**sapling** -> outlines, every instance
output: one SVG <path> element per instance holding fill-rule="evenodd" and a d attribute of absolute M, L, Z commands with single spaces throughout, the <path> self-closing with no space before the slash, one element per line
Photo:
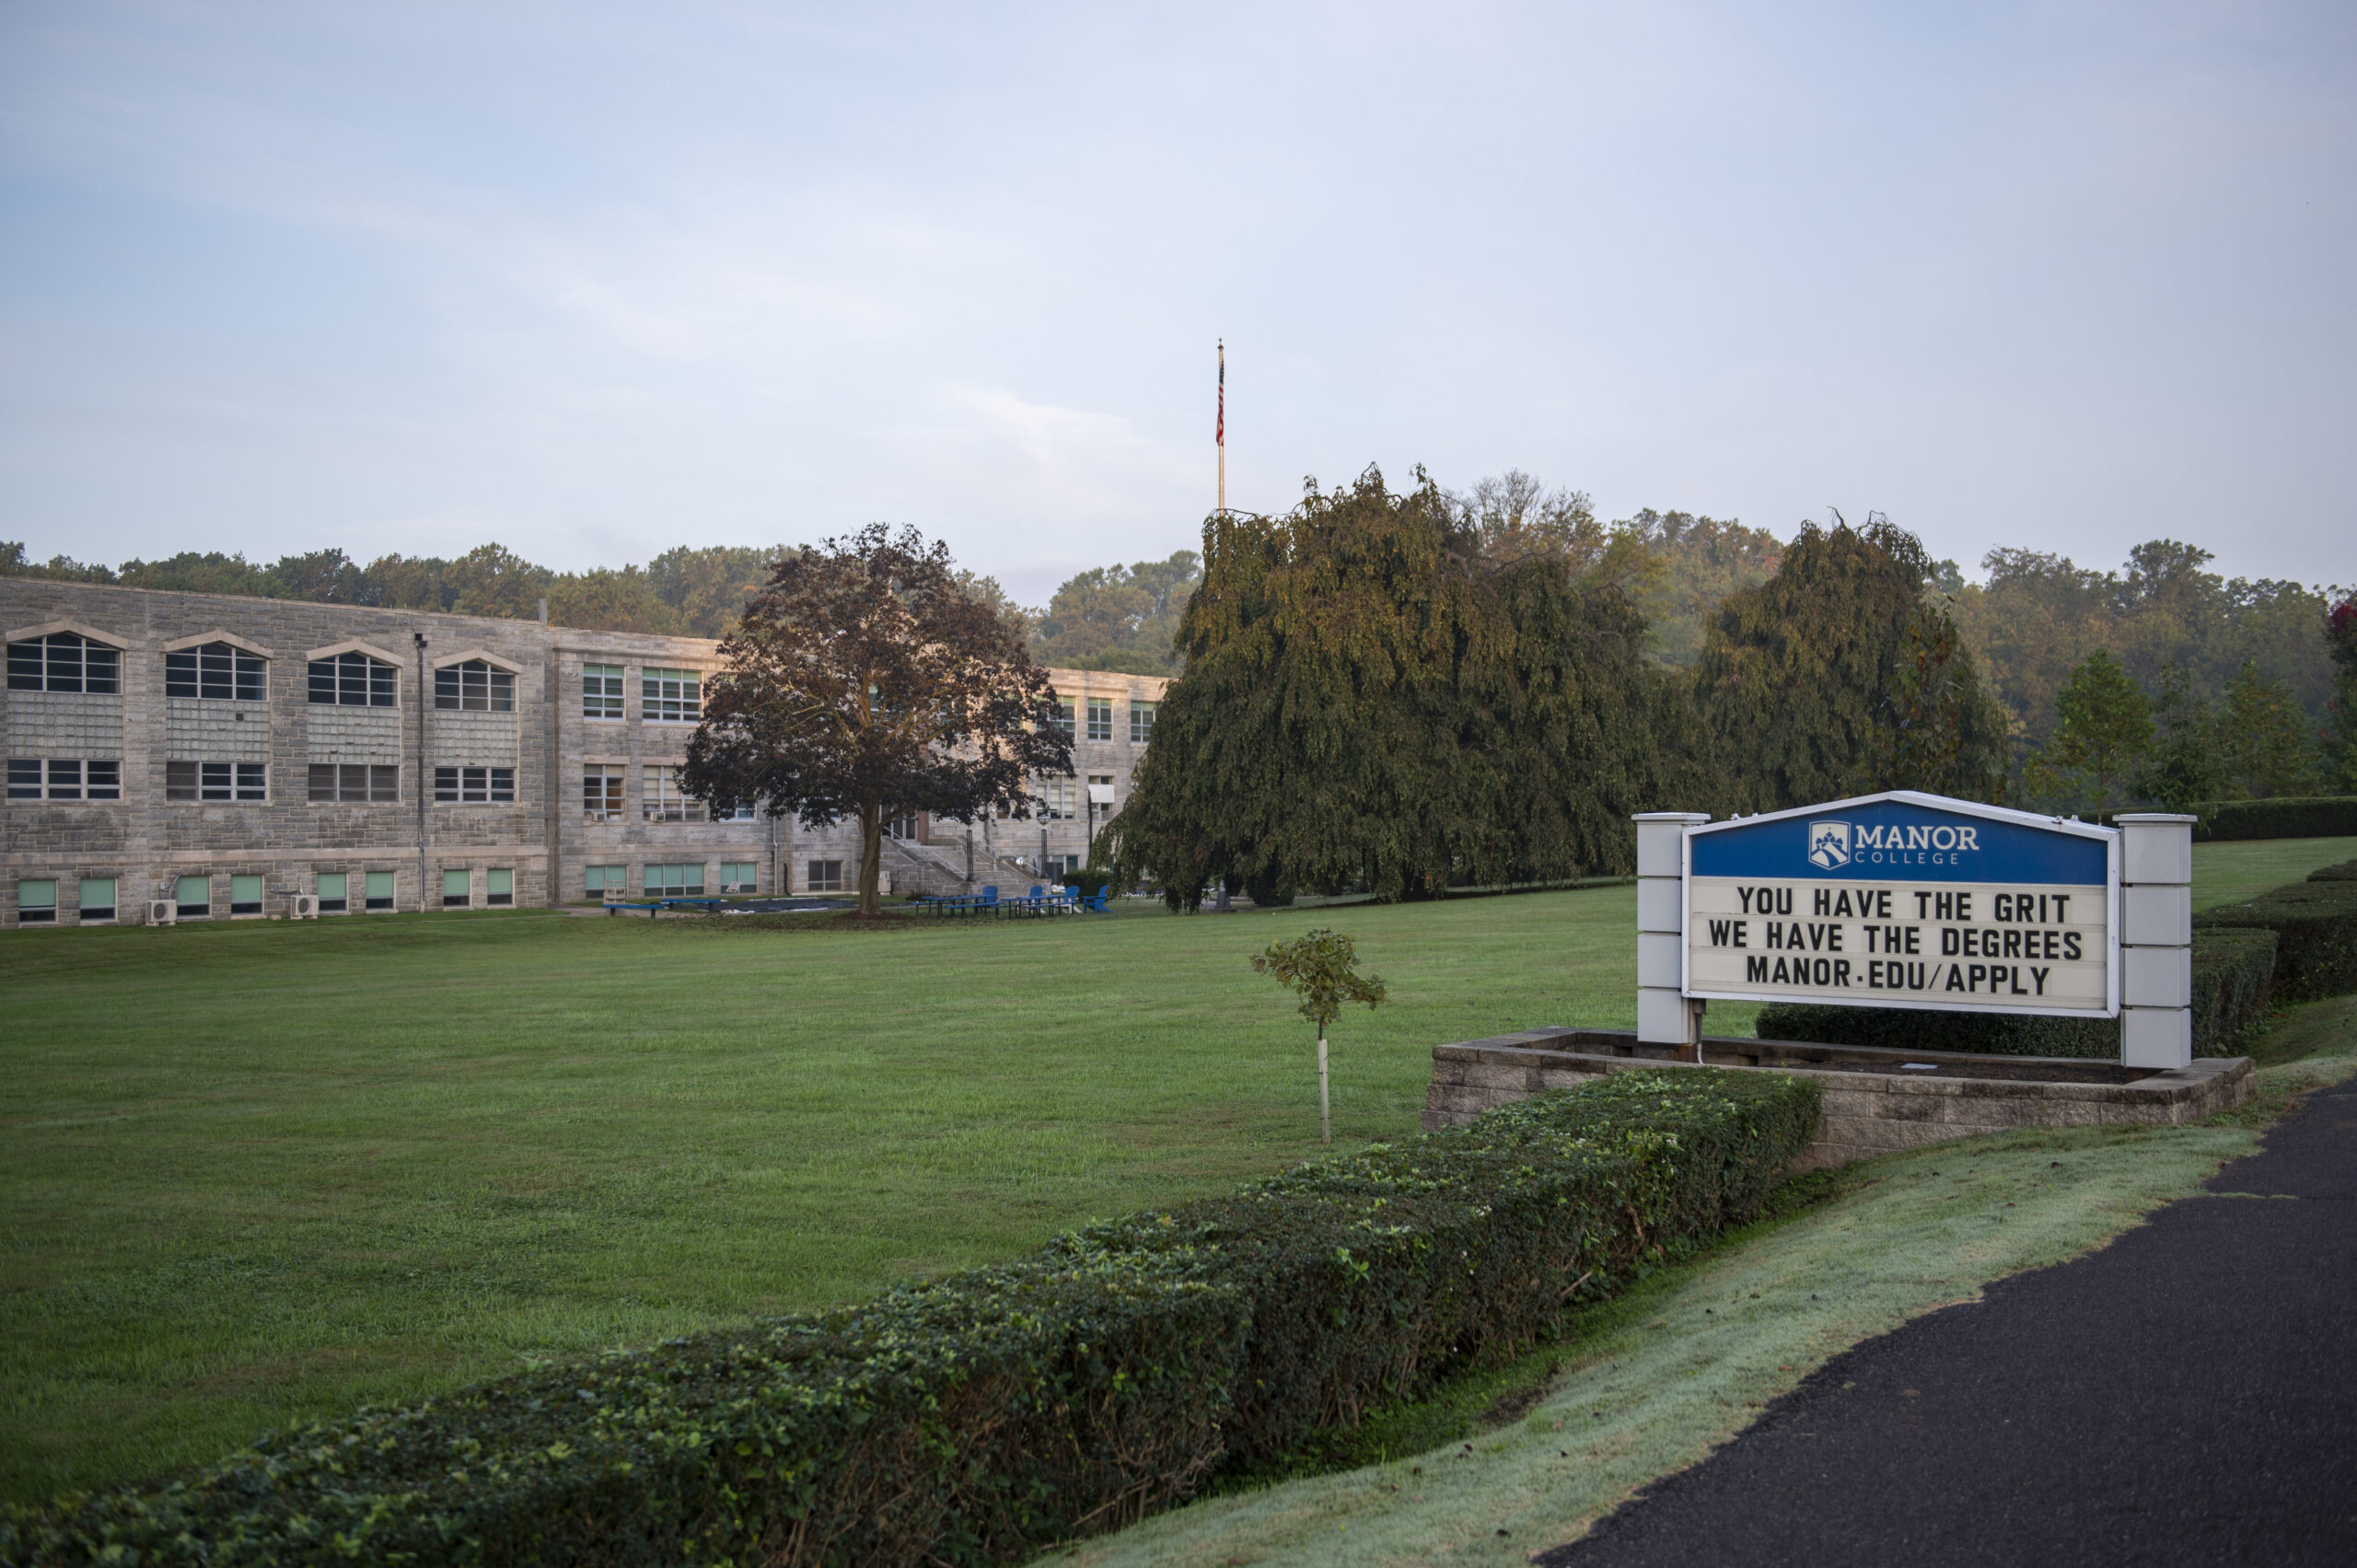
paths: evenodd
<path fill-rule="evenodd" d="M 1304 998 L 1298 1012 L 1314 1022 L 1318 1034 L 1318 1063 L 1322 1140 L 1331 1143 L 1328 1062 L 1328 1028 L 1346 1004 L 1362 1003 L 1374 1009 L 1387 999 L 1382 979 L 1357 973 L 1354 943 L 1349 935 L 1317 927 L 1296 941 L 1273 943 L 1251 959 L 1254 971 L 1270 974 Z"/>

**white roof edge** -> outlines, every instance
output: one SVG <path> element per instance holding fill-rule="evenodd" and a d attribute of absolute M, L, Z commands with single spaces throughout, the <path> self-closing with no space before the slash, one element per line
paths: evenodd
<path fill-rule="evenodd" d="M 2052 815 L 1933 795 L 1912 790 L 1892 790 L 1706 824 L 1689 830 L 1696 834 L 1713 832 L 1766 822 L 1811 817 L 1865 805 L 1894 801 L 2049 831 L 2058 831 L 2098 839 L 2116 837 L 2118 829 Z"/>

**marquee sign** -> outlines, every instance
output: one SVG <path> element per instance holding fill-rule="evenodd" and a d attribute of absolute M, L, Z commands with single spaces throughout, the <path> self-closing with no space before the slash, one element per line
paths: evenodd
<path fill-rule="evenodd" d="M 1904 790 L 1688 829 L 1684 839 L 1681 989 L 1688 997 L 2110 1017 L 2120 1012 L 2119 830 Z"/>

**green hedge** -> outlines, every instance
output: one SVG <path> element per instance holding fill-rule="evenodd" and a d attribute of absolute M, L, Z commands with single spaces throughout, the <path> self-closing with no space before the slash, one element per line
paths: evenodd
<path fill-rule="evenodd" d="M 2330 882 L 2357 881 L 2357 859 L 2319 868 L 2311 872 L 2306 879 L 2311 882 Z"/>
<path fill-rule="evenodd" d="M 1016 1264 L 968 1272 L 836 1313 L 802 1315 L 513 1376 L 414 1407 L 290 1434 L 174 1481 L 10 1510 L 0 1523 L 0 1560 L 10 1563 L 261 1564 L 375 1562 L 517 1564 L 998 1562 L 1130 1520 L 1187 1493 L 1217 1467 L 1276 1454 L 1316 1428 L 1350 1423 L 1375 1400 L 1418 1392 L 1456 1364 L 1527 1346 L 1573 1307 L 1759 1211 L 1774 1171 L 1805 1148 L 1818 1119 L 1819 1086 L 1800 1077 L 1688 1069 L 1636 1072 L 1503 1108 L 1472 1123 L 1311 1167 L 1225 1197 L 1090 1227 Z"/>
<path fill-rule="evenodd" d="M 2357 796 L 2318 796 L 2242 800 L 2197 804 L 2190 808 L 2199 819 L 2191 830 L 2196 842 L 2216 842 L 2347 836 L 2357 835 Z"/>
<path fill-rule="evenodd" d="M 2305 882 L 2281 887 L 2252 900 L 2206 911 L 2195 916 L 2197 943 L 2203 932 L 2223 929 L 2267 929 L 2278 936 L 2273 977 L 2276 994 L 2287 1000 L 2306 1000 L 2357 992 L 2357 882 L 2333 880 Z"/>
<path fill-rule="evenodd" d="M 1888 1049 L 2119 1060 L 2120 1049 L 2119 1020 L 1803 1005 L 1777 1003 L 1762 1008 L 1755 1026 L 1757 1038 Z M 2266 1016 L 2278 944 L 2273 930 L 2196 927 L 2192 948 L 2192 1033 L 2195 1056 L 2227 1055 L 2242 1031 Z"/>

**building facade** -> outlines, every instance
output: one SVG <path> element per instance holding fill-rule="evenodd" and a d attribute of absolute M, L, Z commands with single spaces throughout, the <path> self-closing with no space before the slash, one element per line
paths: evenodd
<path fill-rule="evenodd" d="M 860 849 L 855 823 L 815 829 L 751 812 L 721 821 L 679 793 L 677 775 L 719 654 L 710 640 L 582 631 L 526 621 L 0 577 L 7 674 L 0 698 L 8 780 L 0 822 L 0 927 L 272 916 L 314 896 L 323 914 L 558 904 L 653 895 L 836 892 L 857 887 Z M 1051 669 L 1074 738 L 1074 777 L 1038 780 L 1040 813 L 968 824 L 909 818 L 890 825 L 881 870 L 896 890 L 943 892 L 1050 877 L 1084 861 L 1093 833 L 1124 800 L 1166 683 L 1153 678 Z"/>

